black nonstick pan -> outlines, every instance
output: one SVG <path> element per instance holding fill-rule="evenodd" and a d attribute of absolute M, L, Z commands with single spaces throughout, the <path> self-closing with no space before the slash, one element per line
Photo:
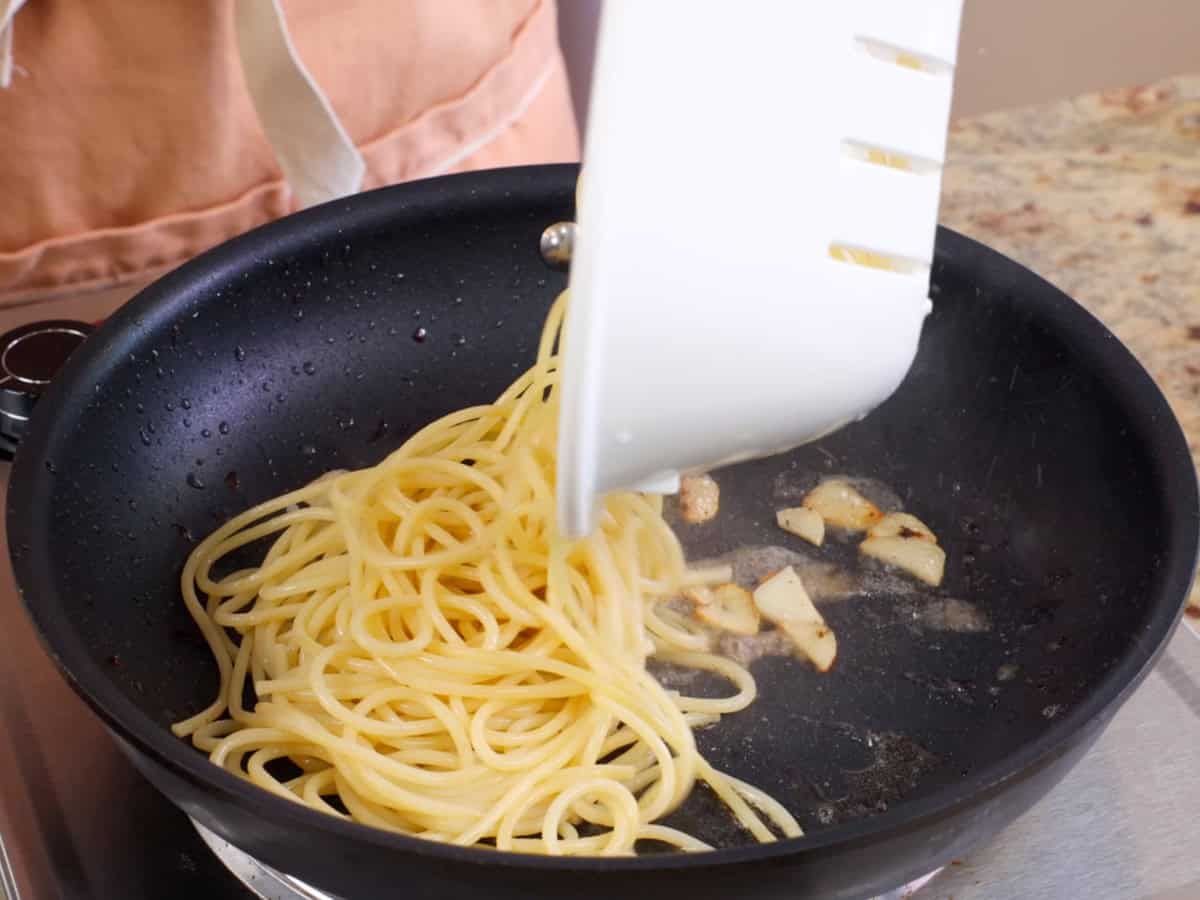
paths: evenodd
<path fill-rule="evenodd" d="M 218 769 L 167 728 L 210 700 L 217 672 L 178 596 L 178 572 L 195 541 L 237 512 L 334 468 L 373 464 L 433 417 L 496 396 L 531 360 L 546 309 L 565 281 L 539 258 L 538 239 L 546 225 L 571 218 L 575 168 L 566 166 L 495 171 L 410 184 L 338 201 L 265 227 L 206 254 L 148 289 L 109 320 L 74 355 L 41 403 L 15 464 L 8 510 L 10 548 L 25 603 L 50 653 L 146 776 L 196 820 L 267 864 L 341 896 L 862 898 L 928 873 L 1005 827 L 1065 775 L 1147 673 L 1178 620 L 1197 550 L 1197 486 L 1185 441 L 1161 394 L 1126 349 L 1090 315 L 1047 283 L 990 250 L 946 230 L 939 234 L 931 315 L 914 368 L 897 394 L 866 420 L 794 453 L 721 471 L 722 511 L 714 523 L 679 528 L 694 559 L 734 553 L 739 566 L 766 566 L 784 558 L 806 567 L 839 641 L 839 661 L 828 675 L 778 655 L 753 663 L 762 695 L 751 708 L 700 734 L 701 747 L 717 765 L 774 793 L 803 821 L 806 838 L 754 846 L 699 789 L 672 821 L 722 845 L 710 855 L 659 854 L 618 860 L 541 858 L 437 845 L 339 821 L 267 794 Z M 918 591 L 906 580 L 860 566 L 850 543 L 813 551 L 774 527 L 774 513 L 828 473 L 858 478 L 932 524 L 949 554 L 947 577 L 939 590 Z"/>

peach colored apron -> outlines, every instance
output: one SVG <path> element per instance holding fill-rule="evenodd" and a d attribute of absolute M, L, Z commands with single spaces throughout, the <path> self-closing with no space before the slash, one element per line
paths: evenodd
<path fill-rule="evenodd" d="M 172 0 L 0 0 L 0 307 L 48 300 L 106 289 L 123 298 L 159 274 L 218 242 L 300 207 L 359 189 L 455 171 L 578 158 L 578 143 L 557 36 L 554 0 Z"/>

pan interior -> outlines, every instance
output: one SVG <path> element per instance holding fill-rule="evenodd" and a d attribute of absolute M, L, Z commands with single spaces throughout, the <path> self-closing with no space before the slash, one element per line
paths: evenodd
<path fill-rule="evenodd" d="M 1030 278 L 1017 285 L 1008 264 L 994 270 L 942 254 L 935 275 L 935 306 L 914 367 L 900 391 L 872 416 L 810 447 L 718 472 L 722 510 L 714 523 L 677 529 L 693 559 L 737 555 L 744 572 L 785 559 L 828 581 L 823 611 L 840 640 L 837 666 L 824 676 L 792 658 L 771 655 L 752 663 L 761 695 L 752 707 L 699 734 L 701 748 L 717 766 L 774 793 L 811 832 L 891 810 L 1001 762 L 1055 726 L 1138 642 L 1158 612 L 1170 524 L 1158 462 L 1117 376 L 1098 367 L 1091 336 L 1072 335 L 1042 314 L 1052 289 Z M 495 397 L 532 359 L 543 316 L 564 281 L 538 258 L 538 235 L 547 224 L 571 217 L 569 188 L 542 190 L 533 175 L 523 191 L 478 190 L 447 203 L 434 191 L 390 208 L 379 198 L 336 225 L 312 217 L 274 241 L 253 237 L 172 277 L 105 327 L 52 393 L 38 446 L 45 483 L 21 554 L 53 548 L 53 592 L 28 595 L 44 633 L 75 635 L 112 686 L 162 728 L 210 702 L 217 669 L 178 597 L 178 573 L 195 542 L 237 512 L 333 469 L 369 465 L 439 414 Z M 773 512 L 831 473 L 860 478 L 933 526 L 949 556 L 945 585 L 933 591 L 861 565 L 853 542 L 832 541 L 819 551 L 776 529 Z M 745 842 L 713 798 L 700 789 L 672 822 L 726 846 Z M 689 689 L 720 689 L 699 679 Z"/>

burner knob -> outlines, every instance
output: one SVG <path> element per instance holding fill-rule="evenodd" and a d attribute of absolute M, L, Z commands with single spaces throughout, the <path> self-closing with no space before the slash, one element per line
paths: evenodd
<path fill-rule="evenodd" d="M 25 431 L 34 406 L 42 393 L 70 355 L 93 332 L 93 325 L 66 319 L 31 323 L 13 330 L 0 337 L 0 458 L 11 458 Z"/>

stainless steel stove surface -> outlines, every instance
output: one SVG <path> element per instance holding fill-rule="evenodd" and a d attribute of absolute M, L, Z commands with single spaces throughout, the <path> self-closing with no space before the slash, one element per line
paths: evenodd
<path fill-rule="evenodd" d="M 5 549 L 0 566 L 0 841 L 0 897 L 21 900 L 50 898 L 247 900 L 254 897 L 306 897 L 282 877 L 255 876 L 252 891 L 221 861 L 188 820 L 134 771 L 101 725 L 61 679 L 40 646 L 21 609 Z M 1200 900 L 1200 844 L 1196 840 L 1200 803 L 1200 640 L 1185 626 L 1175 636 L 1158 666 L 1077 768 L 1039 804 L 991 844 L 952 864 L 913 894 L 914 900 Z M 0 315 L 0 330 L 45 317 L 96 319 L 111 311 L 102 305 L 75 302 L 63 307 L 7 311 Z M 222 854 L 249 873 L 257 863 L 228 849 Z M 0 507 L 7 491 L 8 465 L 0 465 Z M 0 516 L 0 547 L 8 545 Z"/>

